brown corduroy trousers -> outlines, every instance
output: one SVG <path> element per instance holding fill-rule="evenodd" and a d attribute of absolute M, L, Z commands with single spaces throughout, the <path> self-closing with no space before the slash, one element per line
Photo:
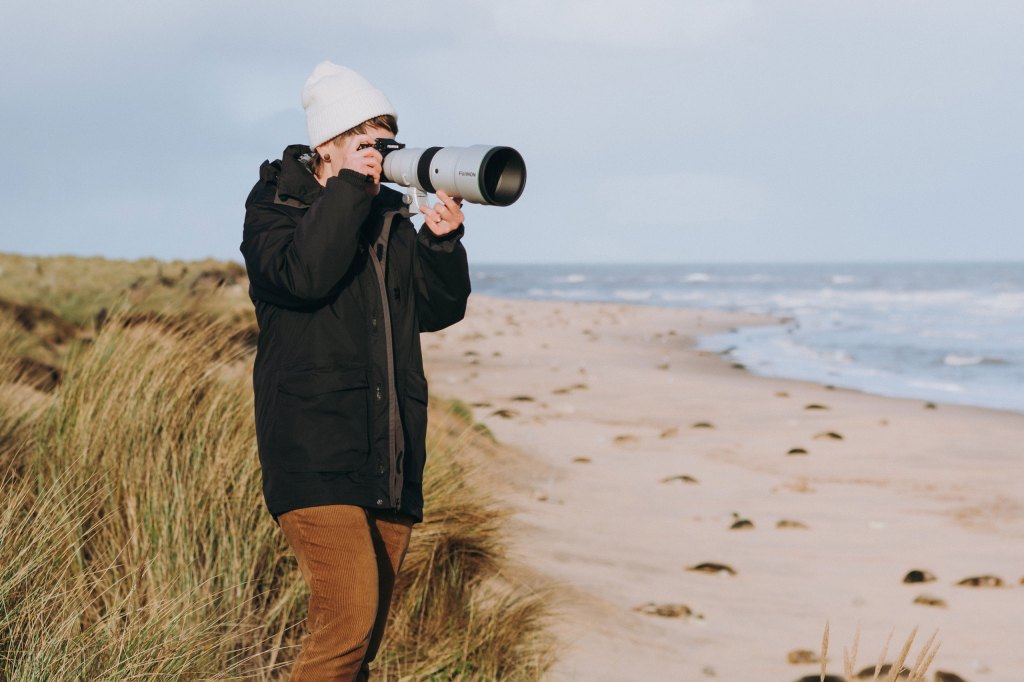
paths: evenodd
<path fill-rule="evenodd" d="M 301 649 L 291 673 L 290 682 L 335 682 L 364 681 L 369 679 L 369 665 L 376 655 L 385 629 L 394 583 L 408 547 L 413 521 L 411 517 L 391 512 L 381 512 L 352 505 L 335 504 L 301 508 L 281 514 L 278 519 L 310 591 L 307 620 L 307 633 L 303 636 Z"/>

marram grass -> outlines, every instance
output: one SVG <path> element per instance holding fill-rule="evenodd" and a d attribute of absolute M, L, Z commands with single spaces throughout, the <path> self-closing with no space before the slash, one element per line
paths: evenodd
<path fill-rule="evenodd" d="M 0 494 L 6 504 L 0 506 L 0 680 L 285 679 L 305 628 L 308 592 L 282 534 L 264 509 L 252 417 L 250 334 L 239 333 L 239 324 L 253 324 L 234 292 L 217 286 L 200 292 L 182 276 L 172 282 L 157 267 L 150 283 L 134 286 L 139 301 L 162 300 L 163 312 L 123 299 L 95 321 L 86 288 L 73 300 L 76 340 L 38 339 L 10 307 L 0 307 Z M 503 579 L 502 513 L 480 488 L 471 471 L 483 450 L 496 447 L 461 416 L 432 402 L 425 488 L 425 521 L 416 526 L 395 594 L 388 633 L 377 663 L 379 680 L 537 679 L 551 663 L 553 647 L 543 628 L 548 611 L 541 595 Z M 39 308 L 74 272 L 73 261 L 34 259 L 42 273 L 59 273 L 31 302 Z M 24 356 L 54 366 L 60 381 L 47 389 L 26 380 Z M 87 262 L 90 280 L 105 281 L 101 264 Z M 129 280 L 130 265 L 118 263 L 117 276 Z M 8 283 L 0 289 L 9 296 L 26 288 Z M 172 293 L 192 298 L 173 306 Z"/>

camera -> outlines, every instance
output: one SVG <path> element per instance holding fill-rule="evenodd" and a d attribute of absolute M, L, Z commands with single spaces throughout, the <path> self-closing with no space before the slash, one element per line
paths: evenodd
<path fill-rule="evenodd" d="M 464 147 L 407 148 L 404 144 L 388 138 L 377 138 L 374 144 L 362 143 L 359 150 L 371 146 L 379 151 L 383 158 L 383 179 L 421 192 L 435 193 L 439 189 L 453 196 L 458 196 L 469 202 L 486 205 L 507 206 L 515 202 L 522 194 L 526 179 L 525 161 L 519 152 L 508 146 L 475 145 Z M 415 205 L 416 197 L 411 197 L 409 201 Z"/>
<path fill-rule="evenodd" d="M 375 143 L 371 144 L 367 142 L 361 143 L 357 148 L 357 150 L 361 150 L 365 148 L 372 147 L 378 151 L 384 158 L 392 151 L 404 148 L 405 144 L 397 142 L 396 140 L 388 138 L 376 138 Z"/>

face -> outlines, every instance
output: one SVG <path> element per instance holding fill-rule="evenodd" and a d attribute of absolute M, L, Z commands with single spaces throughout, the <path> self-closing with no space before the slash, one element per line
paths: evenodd
<path fill-rule="evenodd" d="M 358 149 L 361 144 L 374 144 L 377 138 L 393 138 L 394 134 L 386 128 L 373 126 L 369 128 L 366 133 L 348 136 L 326 142 L 316 148 L 322 159 L 330 158 L 330 162 L 324 162 L 318 182 L 325 184 L 327 178 L 337 174 L 339 170 L 347 165 L 347 161 L 355 155 L 363 155 L 368 151 Z M 373 196 L 379 192 L 379 182 L 367 189 Z M 376 161 L 380 161 L 379 153 L 374 150 L 369 150 L 378 157 Z"/>

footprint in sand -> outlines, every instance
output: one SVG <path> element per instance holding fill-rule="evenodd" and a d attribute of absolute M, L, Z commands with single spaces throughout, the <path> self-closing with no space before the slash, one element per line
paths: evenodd
<path fill-rule="evenodd" d="M 559 388 L 552 391 L 553 394 L 562 395 L 568 394 L 575 390 L 584 390 L 589 387 L 585 384 L 581 383 L 577 383 L 570 386 L 566 387 Z"/>
<path fill-rule="evenodd" d="M 961 586 L 980 587 L 1003 587 L 1004 583 L 1002 579 L 993 575 L 982 575 L 980 576 L 974 576 L 966 578 L 958 582 L 957 585 Z"/>
<path fill-rule="evenodd" d="M 825 431 L 817 433 L 812 437 L 815 439 L 824 439 L 839 440 L 843 440 L 843 436 L 837 432 L 831 431 Z"/>
<path fill-rule="evenodd" d="M 804 410 L 826 410 L 831 409 L 826 405 L 815 403 L 810 403 L 804 406 Z"/>
<path fill-rule="evenodd" d="M 885 663 L 876 669 L 876 665 L 869 666 L 863 669 L 856 674 L 855 678 L 872 680 L 877 679 L 884 680 L 888 679 L 894 666 L 889 663 Z M 898 679 L 906 679 L 910 676 L 911 671 L 905 667 L 901 667 L 898 673 Z"/>
<path fill-rule="evenodd" d="M 789 519 L 782 519 L 777 522 L 776 527 L 780 529 L 808 529 L 808 526 L 801 521 Z"/>
<path fill-rule="evenodd" d="M 532 402 L 535 400 L 532 396 L 526 395 L 518 395 L 513 397 L 509 400 L 517 402 Z"/>
<path fill-rule="evenodd" d="M 927 402 L 923 405 L 925 409 L 937 409 L 937 407 L 936 403 L 932 402 Z"/>
<path fill-rule="evenodd" d="M 777 397 L 781 397 L 786 398 L 784 397 L 789 397 L 789 393 L 785 391 L 777 391 L 773 394 Z"/>
<path fill-rule="evenodd" d="M 793 447 L 787 451 L 787 455 L 805 455 L 809 453 L 806 449 L 799 447 Z"/>
<path fill-rule="evenodd" d="M 903 583 L 918 583 L 931 582 L 937 579 L 935 575 L 926 570 L 920 569 L 912 569 L 903 578 Z"/>
<path fill-rule="evenodd" d="M 685 475 L 674 475 L 663 478 L 660 482 L 663 483 L 668 483 L 674 481 L 680 481 L 684 483 L 693 484 L 697 484 L 698 480 L 692 476 L 683 474 Z"/>
<path fill-rule="evenodd" d="M 815 663 L 821 662 L 818 654 L 810 650 L 804 649 L 791 650 L 787 655 L 787 659 L 789 663 L 795 665 Z"/>
<path fill-rule="evenodd" d="M 592 458 L 583 456 L 573 457 L 572 462 L 575 463 L 592 463 Z"/>
<path fill-rule="evenodd" d="M 480 408 L 487 408 L 492 406 L 492 403 L 488 402 L 473 402 L 475 403 L 471 403 L 471 407 Z"/>
<path fill-rule="evenodd" d="M 508 419 L 518 416 L 517 412 L 513 410 L 503 408 L 493 411 L 490 416 L 496 416 Z"/>
<path fill-rule="evenodd" d="M 731 524 L 730 528 L 731 530 L 746 529 L 754 529 L 754 523 L 748 519 L 744 518 L 738 518 Z"/>
<path fill-rule="evenodd" d="M 715 428 L 713 423 L 705 421 L 699 421 L 701 422 L 696 422 L 691 425 L 691 428 Z"/>
<path fill-rule="evenodd" d="M 640 441 L 637 436 L 630 434 L 623 434 L 615 437 L 613 440 L 614 443 L 620 445 L 634 444 Z"/>
<path fill-rule="evenodd" d="M 633 608 L 633 610 L 648 615 L 652 615 L 671 618 L 676 618 L 693 616 L 699 619 L 704 617 L 699 614 L 695 614 L 686 604 L 670 603 L 659 604 L 652 602 L 647 603 Z"/>
<path fill-rule="evenodd" d="M 666 362 L 664 362 L 656 365 L 656 369 L 661 370 L 668 370 L 670 367 L 670 363 Z"/>
<path fill-rule="evenodd" d="M 738 369 L 742 370 L 747 368 L 746 367 L 743 363 L 735 362 L 730 365 L 733 369 Z"/>
<path fill-rule="evenodd" d="M 935 607 L 946 608 L 947 604 L 943 599 L 929 595 L 923 594 L 916 597 L 913 601 L 913 603 L 918 604 Z"/>
<path fill-rule="evenodd" d="M 679 431 L 678 427 L 671 427 L 664 430 L 659 434 L 659 439 L 666 439 L 674 437 L 678 435 Z"/>
<path fill-rule="evenodd" d="M 946 671 L 936 671 L 935 676 L 935 682 L 967 682 L 964 678 L 954 673 Z"/>
<path fill-rule="evenodd" d="M 475 357 L 480 356 L 478 352 L 474 350 L 467 350 L 462 354 L 466 357 Z"/>
<path fill-rule="evenodd" d="M 730 566 L 723 564 L 711 562 L 704 562 L 688 568 L 685 570 L 707 573 L 711 574 L 726 573 L 730 575 L 736 575 L 736 571 Z"/>

